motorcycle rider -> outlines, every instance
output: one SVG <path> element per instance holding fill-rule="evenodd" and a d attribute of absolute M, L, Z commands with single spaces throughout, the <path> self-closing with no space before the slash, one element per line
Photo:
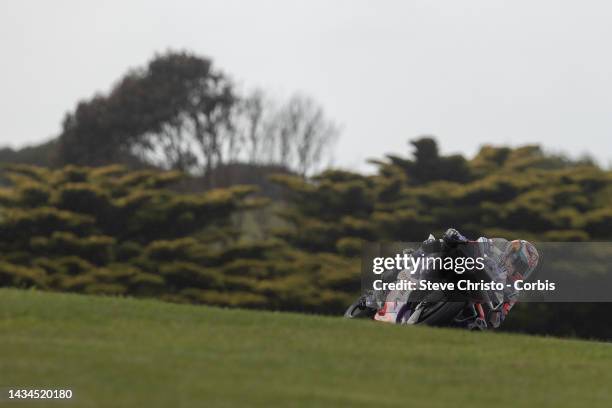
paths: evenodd
<path fill-rule="evenodd" d="M 475 304 L 474 308 L 477 313 L 477 318 L 467 324 L 469 329 L 485 329 L 490 325 L 495 328 L 499 327 L 505 319 L 516 302 L 518 294 L 513 285 L 514 281 L 527 279 L 537 266 L 539 259 L 539 255 L 534 245 L 525 240 L 515 240 L 511 241 L 501 238 L 491 238 L 481 237 L 474 241 L 469 240 L 454 228 L 449 228 L 442 236 L 442 251 L 447 252 L 457 250 L 462 250 L 471 256 L 484 258 L 486 270 L 491 278 L 498 282 L 504 283 L 505 290 L 501 293 L 495 293 L 495 303 Z"/>

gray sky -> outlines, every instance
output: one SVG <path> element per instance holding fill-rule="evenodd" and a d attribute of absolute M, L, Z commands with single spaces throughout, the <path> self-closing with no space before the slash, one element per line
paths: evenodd
<path fill-rule="evenodd" d="M 283 96 L 297 90 L 312 95 L 343 127 L 343 134 L 336 148 L 336 164 L 361 169 L 366 158 L 407 151 L 406 140 L 422 134 L 436 134 L 443 151 L 473 154 L 482 143 L 509 144 L 540 143 L 551 150 L 578 155 L 588 151 L 606 165 L 612 161 L 612 3 L 604 1 L 483 0 L 323 1 L 256 0 L 188 1 L 39 1 L 19 0 L 0 4 L 0 114 L 1 122 L 0 145 L 22 146 L 42 141 L 58 134 L 62 117 L 80 99 L 107 89 L 129 68 L 145 64 L 157 50 L 184 49 L 214 58 L 215 64 L 246 87 L 261 86 Z"/>

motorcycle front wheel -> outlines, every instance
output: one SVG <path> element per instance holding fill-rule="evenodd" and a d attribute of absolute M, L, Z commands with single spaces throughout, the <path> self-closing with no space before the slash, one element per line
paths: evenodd
<path fill-rule="evenodd" d="M 348 307 L 344 314 L 344 318 L 373 318 L 376 312 L 376 310 L 367 307 L 365 304 L 364 298 L 360 297 Z"/>

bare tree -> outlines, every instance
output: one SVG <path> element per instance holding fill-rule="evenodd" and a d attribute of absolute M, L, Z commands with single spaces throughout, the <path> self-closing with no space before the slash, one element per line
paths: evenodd
<path fill-rule="evenodd" d="M 255 163 L 262 161 L 261 152 L 262 147 L 265 136 L 264 132 L 265 124 L 264 122 L 267 105 L 265 94 L 261 89 L 256 89 L 240 101 L 237 108 L 238 112 L 237 118 L 238 132 L 243 136 L 239 139 L 244 143 L 248 162 Z"/>
<path fill-rule="evenodd" d="M 300 174 L 304 176 L 317 168 L 323 161 L 327 153 L 331 153 L 331 147 L 339 134 L 339 129 L 334 123 L 326 118 L 322 108 L 310 98 L 302 95 L 296 94 L 282 107 L 276 116 L 276 139 L 279 156 L 279 163 L 295 170 Z"/>
<path fill-rule="evenodd" d="M 243 148 L 237 155 L 250 163 L 275 164 L 294 170 L 303 176 L 309 174 L 318 167 L 331 152 L 332 145 L 339 133 L 338 127 L 325 116 L 323 109 L 310 98 L 299 94 L 294 95 L 280 107 L 260 89 L 256 89 L 237 103 L 231 119 L 233 136 Z"/>

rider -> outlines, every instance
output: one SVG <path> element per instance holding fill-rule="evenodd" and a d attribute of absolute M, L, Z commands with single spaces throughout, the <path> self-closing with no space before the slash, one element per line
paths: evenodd
<path fill-rule="evenodd" d="M 475 241 L 470 241 L 455 229 L 449 228 L 442 237 L 443 250 L 447 251 L 464 247 L 473 246 L 469 252 L 474 256 L 484 257 L 486 270 L 494 280 L 503 283 L 506 288 L 502 293 L 497 293 L 497 304 L 476 304 L 475 308 L 478 315 L 475 322 L 470 323 L 470 328 L 486 328 L 487 324 L 497 328 L 504 320 L 515 303 L 518 294 L 513 285 L 516 280 L 526 280 L 536 267 L 539 260 L 539 255 L 534 245 L 525 240 L 517 240 L 509 241 L 504 239 L 480 237 Z"/>

